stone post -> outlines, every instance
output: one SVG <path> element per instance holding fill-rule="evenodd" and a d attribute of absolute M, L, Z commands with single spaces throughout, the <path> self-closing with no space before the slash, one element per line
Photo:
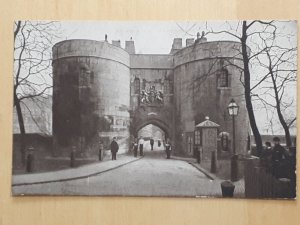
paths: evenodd
<path fill-rule="evenodd" d="M 216 173 L 217 171 L 217 162 L 216 155 L 216 151 L 212 151 L 211 154 L 211 173 Z"/>
<path fill-rule="evenodd" d="M 26 172 L 30 173 L 34 171 L 34 149 L 31 145 L 30 147 L 28 147 L 27 151 L 26 166 Z"/>

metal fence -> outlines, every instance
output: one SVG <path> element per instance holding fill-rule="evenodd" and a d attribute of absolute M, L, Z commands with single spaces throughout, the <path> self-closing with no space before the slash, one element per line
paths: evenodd
<path fill-rule="evenodd" d="M 261 166 L 260 159 L 257 157 L 252 156 L 245 160 L 245 198 L 283 198 L 292 199 L 296 197 L 296 182 L 293 178 L 293 174 L 296 172 L 290 170 L 288 175 L 285 177 L 276 178 L 272 173 L 268 171 L 265 167 Z M 290 165 L 291 169 L 294 165 Z"/>

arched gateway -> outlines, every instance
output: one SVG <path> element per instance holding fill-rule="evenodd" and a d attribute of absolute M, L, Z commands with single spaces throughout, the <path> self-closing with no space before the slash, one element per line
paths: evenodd
<path fill-rule="evenodd" d="M 150 124 L 153 125 L 157 126 L 159 128 L 164 132 L 165 136 L 165 138 L 168 138 L 172 136 L 172 132 L 170 128 L 170 125 L 167 124 L 163 121 L 154 118 L 150 118 L 142 122 L 134 124 L 132 124 L 132 133 L 130 133 L 136 137 L 138 137 L 138 132 L 143 128 Z"/>
<path fill-rule="evenodd" d="M 53 48 L 53 117 L 54 155 L 68 155 L 72 146 L 77 146 L 79 155 L 83 157 L 97 154 L 100 139 L 107 147 L 113 137 L 117 137 L 122 149 L 127 152 L 132 136 L 137 136 L 138 131 L 148 124 L 153 124 L 162 129 L 172 142 L 174 151 L 186 155 L 192 155 L 191 146 L 199 139 L 194 138 L 195 125 L 203 121 L 205 116 L 209 116 L 212 120 L 221 125 L 218 131 L 232 133 L 230 117 L 226 113 L 228 104 L 233 97 L 240 107 L 239 116 L 235 119 L 238 125 L 236 132 L 236 150 L 242 153 L 246 151 L 246 144 L 248 132 L 248 127 L 246 108 L 243 99 L 243 86 L 240 81 L 242 73 L 238 68 L 243 66 L 240 51 L 240 43 L 229 41 L 208 42 L 205 37 L 199 37 L 196 41 L 188 39 L 186 43 L 186 47 L 182 47 L 182 40 L 175 37 L 170 54 L 163 55 L 135 54 L 134 40 L 126 41 L 124 49 L 120 47 L 120 43 L 115 41 L 111 44 L 106 41 L 78 40 L 67 40 L 56 44 Z"/>

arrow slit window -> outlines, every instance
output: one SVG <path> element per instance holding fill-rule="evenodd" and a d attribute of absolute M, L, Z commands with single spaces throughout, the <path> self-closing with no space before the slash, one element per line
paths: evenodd
<path fill-rule="evenodd" d="M 223 69 L 219 72 L 218 77 L 218 87 L 229 87 L 229 76 L 228 71 L 227 69 Z"/>

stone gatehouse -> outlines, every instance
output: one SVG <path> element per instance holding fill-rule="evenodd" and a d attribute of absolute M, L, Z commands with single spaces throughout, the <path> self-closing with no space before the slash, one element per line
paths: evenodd
<path fill-rule="evenodd" d="M 232 122 L 227 111 L 227 106 L 232 98 L 236 101 L 240 108 L 239 115 L 236 119 L 236 145 L 237 153 L 245 154 L 248 132 L 248 123 L 246 109 L 243 94 L 243 86 L 241 82 L 243 75 L 239 68 L 243 66 L 240 53 L 240 44 L 232 41 L 218 41 L 210 42 L 199 34 L 197 39 L 187 39 L 184 47 L 181 38 L 175 38 L 169 54 L 136 54 L 133 40 L 126 41 L 124 50 L 121 46 L 120 41 L 114 41 L 74 40 L 61 41 L 53 46 L 53 117 L 54 155 L 62 155 L 69 154 L 71 146 L 76 145 L 79 153 L 83 158 L 97 153 L 99 140 L 103 141 L 107 147 L 113 136 L 117 137 L 123 151 L 127 151 L 133 137 L 137 136 L 139 130 L 149 124 L 155 125 L 162 129 L 171 141 L 175 154 L 194 155 L 193 146 L 199 144 L 199 138 L 195 132 L 195 126 L 209 116 L 211 120 L 220 125 L 218 132 L 229 132 L 229 152 L 232 129 Z"/>

